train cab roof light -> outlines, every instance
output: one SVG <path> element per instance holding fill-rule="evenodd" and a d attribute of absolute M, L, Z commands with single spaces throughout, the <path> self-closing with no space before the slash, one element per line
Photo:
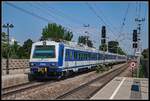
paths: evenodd
<path fill-rule="evenodd" d="M 46 41 L 44 39 L 43 43 L 44 47 L 46 45 Z"/>

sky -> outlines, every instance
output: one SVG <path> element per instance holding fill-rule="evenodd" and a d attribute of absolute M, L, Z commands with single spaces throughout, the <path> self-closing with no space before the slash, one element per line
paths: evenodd
<path fill-rule="evenodd" d="M 88 35 L 84 32 L 89 31 L 90 40 L 92 40 L 95 48 L 96 47 L 98 50 L 98 46 L 102 43 L 100 42 L 101 38 L 101 28 L 103 25 L 106 26 L 106 31 L 107 41 L 115 40 L 119 41 L 119 46 L 128 54 L 133 54 L 134 50 L 132 47 L 132 35 L 133 29 L 137 28 L 137 24 L 134 19 L 138 17 L 138 12 L 140 12 L 140 19 L 145 17 L 145 21 L 141 22 L 142 26 L 141 27 L 141 41 L 142 49 L 148 48 L 148 2 L 144 1 L 139 2 L 135 1 L 119 1 L 106 1 L 97 1 L 93 2 L 85 1 L 76 2 L 74 1 L 52 2 L 44 1 L 46 2 L 38 1 L 35 2 L 33 1 L 24 2 L 26 1 L 18 2 L 20 1 L 12 2 L 8 2 L 4 1 L 6 2 L 2 2 L 2 24 L 10 23 L 14 25 L 14 26 L 15 27 L 10 29 L 10 37 L 15 39 L 22 44 L 28 39 L 32 39 L 35 43 L 41 37 L 42 29 L 49 23 L 55 23 L 60 24 L 66 28 L 67 29 L 73 32 L 73 41 L 77 42 L 79 36 L 84 35 Z M 6 29 L 2 28 L 2 32 L 6 32 Z M 84 25 L 88 25 L 89 23 L 89 27 L 84 27 Z M 125 22 L 124 23 L 123 27 L 121 27 L 123 22 Z"/>

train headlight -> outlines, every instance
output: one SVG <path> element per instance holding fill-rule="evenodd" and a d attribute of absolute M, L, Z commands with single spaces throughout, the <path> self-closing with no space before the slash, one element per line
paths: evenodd
<path fill-rule="evenodd" d="M 34 63 L 30 63 L 30 66 L 35 66 L 35 64 Z"/>
<path fill-rule="evenodd" d="M 55 63 L 50 64 L 53 66 L 55 66 Z"/>
<path fill-rule="evenodd" d="M 55 63 L 51 63 L 51 66 L 55 66 L 56 64 Z"/>

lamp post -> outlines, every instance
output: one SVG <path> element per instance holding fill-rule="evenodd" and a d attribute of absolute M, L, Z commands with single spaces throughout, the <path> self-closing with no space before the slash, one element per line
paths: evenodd
<path fill-rule="evenodd" d="M 9 28 L 13 28 L 14 27 L 13 24 L 6 23 L 8 24 L 4 24 L 2 27 L 7 29 L 7 40 L 8 44 L 7 55 L 7 61 L 6 70 L 6 74 L 9 74 L 9 49 L 10 51 L 9 44 Z"/>

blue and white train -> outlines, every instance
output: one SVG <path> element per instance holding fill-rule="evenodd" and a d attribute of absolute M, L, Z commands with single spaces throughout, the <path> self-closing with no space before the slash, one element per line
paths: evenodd
<path fill-rule="evenodd" d="M 103 63 L 122 62 L 127 60 L 127 57 L 124 55 L 119 55 L 111 53 L 105 52 L 97 50 L 98 49 L 88 47 L 84 45 L 78 44 L 77 44 L 74 42 L 62 41 L 64 42 L 46 41 L 40 41 L 32 44 L 32 46 L 30 58 L 30 75 L 37 78 L 60 78 L 69 74 L 69 73 L 78 72 L 84 69 L 90 69 L 93 67 L 97 67 L 95 66 Z M 105 54 L 105 58 L 104 56 Z"/>

